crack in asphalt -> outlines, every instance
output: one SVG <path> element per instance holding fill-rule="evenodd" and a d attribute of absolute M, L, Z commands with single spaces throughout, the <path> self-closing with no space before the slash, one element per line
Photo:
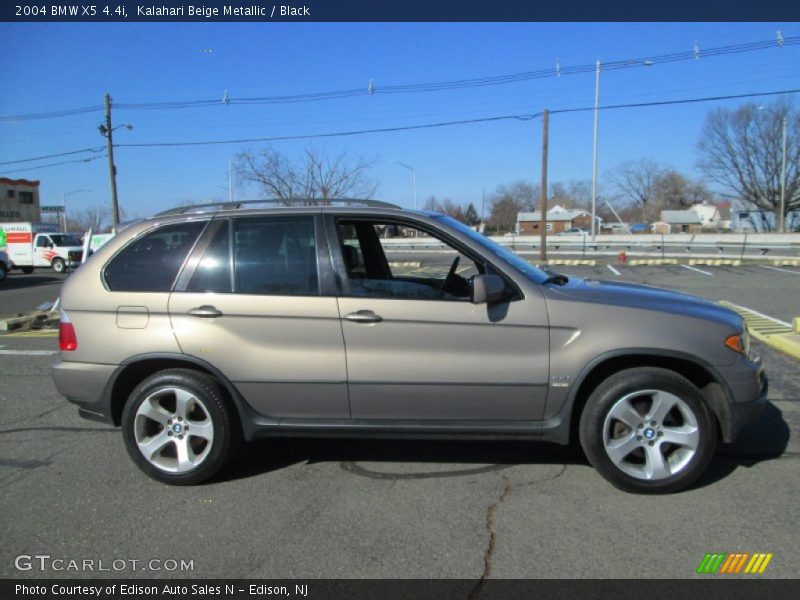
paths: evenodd
<path fill-rule="evenodd" d="M 0 427 L 15 424 L 31 422 L 52 413 L 68 408 L 70 407 L 65 404 L 44 411 L 37 414 L 31 417 L 22 418 L 4 422 L 0 423 Z"/>
<path fill-rule="evenodd" d="M 494 553 L 497 541 L 497 533 L 494 526 L 494 519 L 495 513 L 505 501 L 511 492 L 514 486 L 513 482 L 503 475 L 505 483 L 503 491 L 498 500 L 487 508 L 486 523 L 486 528 L 489 534 L 489 542 L 486 550 L 484 554 L 484 570 L 478 582 L 468 596 L 468 600 L 475 600 L 481 592 L 486 583 L 491 575 L 493 565 Z M 530 481 L 517 485 L 517 487 L 523 487 L 545 482 L 553 481 L 561 477 L 567 470 L 569 464 L 563 464 L 559 472 L 552 476 L 543 479 Z"/>
<path fill-rule="evenodd" d="M 489 534 L 489 542 L 484 555 L 484 570 L 479 581 L 473 589 L 467 600 L 474 600 L 480 593 L 483 587 L 491 574 L 493 563 L 493 556 L 496 544 L 496 540 L 497 534 L 494 527 L 494 514 L 506 499 L 511 492 L 513 487 L 512 481 L 504 476 L 505 484 L 503 491 L 498 500 L 488 507 L 486 517 L 486 528 Z"/>

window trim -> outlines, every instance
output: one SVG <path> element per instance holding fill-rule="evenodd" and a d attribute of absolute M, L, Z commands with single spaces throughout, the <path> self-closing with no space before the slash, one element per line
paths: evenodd
<path fill-rule="evenodd" d="M 364 221 L 383 224 L 392 224 L 411 227 L 426 232 L 432 237 L 446 243 L 477 264 L 482 264 L 484 268 L 489 267 L 497 274 L 502 277 L 506 284 L 512 291 L 513 295 L 507 302 L 513 302 L 525 299 L 525 295 L 520 287 L 510 275 L 493 261 L 474 251 L 444 229 L 436 227 L 425 222 L 416 221 L 412 218 L 383 215 L 350 214 L 342 212 L 324 214 L 324 224 L 329 240 L 337 242 L 329 244 L 330 259 L 334 269 L 337 297 L 391 300 L 433 302 L 453 302 L 464 303 L 464 299 L 401 298 L 374 296 L 357 296 L 349 293 L 349 280 L 342 253 L 338 230 L 338 221 L 342 220 L 357 221 Z"/>
<path fill-rule="evenodd" d="M 228 223 L 228 219 L 219 219 L 213 218 L 198 238 L 198 241 L 192 249 L 183 265 L 175 282 L 172 291 L 177 292 L 187 292 L 188 288 L 205 253 L 219 230 Z M 229 226 L 228 260 L 230 264 L 231 258 L 230 228 Z M 230 281 L 231 291 L 233 288 L 233 280 Z M 222 293 L 233 293 L 232 292 L 220 292 Z"/>
<path fill-rule="evenodd" d="M 157 223 L 154 223 L 152 227 L 145 229 L 122 245 L 105 263 L 100 273 L 101 282 L 105 290 L 112 293 L 130 293 L 155 294 L 172 293 L 175 289 L 177 283 L 189 260 L 193 255 L 198 242 L 202 239 L 212 220 L 206 214 L 202 218 L 188 219 Z M 108 268 L 120 254 L 132 245 L 140 240 L 145 236 L 155 231 L 166 227 L 197 222 L 204 223 L 204 225 L 187 254 L 178 270 L 168 290 L 154 291 L 120 290 L 112 290 L 108 284 L 106 277 L 106 272 Z"/>

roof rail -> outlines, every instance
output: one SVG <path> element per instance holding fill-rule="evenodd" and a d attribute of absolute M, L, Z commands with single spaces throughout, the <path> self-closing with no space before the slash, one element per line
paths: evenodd
<path fill-rule="evenodd" d="M 158 213 L 154 216 L 162 216 L 175 215 L 198 212 L 212 212 L 245 208 L 255 205 L 299 206 L 320 206 L 341 205 L 400 209 L 400 206 L 390 203 L 376 200 L 366 199 L 343 198 L 327 199 L 326 200 L 309 198 L 285 199 L 266 199 L 235 201 L 223 201 L 177 207 Z"/>

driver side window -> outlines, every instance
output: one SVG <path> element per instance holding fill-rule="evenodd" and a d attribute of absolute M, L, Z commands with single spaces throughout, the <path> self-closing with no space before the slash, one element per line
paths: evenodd
<path fill-rule="evenodd" d="M 483 272 L 483 267 L 446 242 L 420 229 L 405 224 L 364 220 L 340 219 L 337 224 L 340 246 L 346 277 L 342 284 L 344 295 L 365 297 L 427 300 L 469 301 L 471 294 L 471 277 Z"/>

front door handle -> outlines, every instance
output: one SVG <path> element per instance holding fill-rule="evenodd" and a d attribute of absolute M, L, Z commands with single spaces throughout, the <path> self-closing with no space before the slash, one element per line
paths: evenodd
<path fill-rule="evenodd" d="M 344 317 L 346 320 L 358 323 L 375 323 L 383 321 L 382 317 L 369 310 L 359 310 L 349 314 Z"/>
<path fill-rule="evenodd" d="M 190 315 L 202 318 L 215 318 L 219 317 L 224 314 L 215 307 L 211 305 L 204 305 L 189 310 L 188 313 Z"/>

